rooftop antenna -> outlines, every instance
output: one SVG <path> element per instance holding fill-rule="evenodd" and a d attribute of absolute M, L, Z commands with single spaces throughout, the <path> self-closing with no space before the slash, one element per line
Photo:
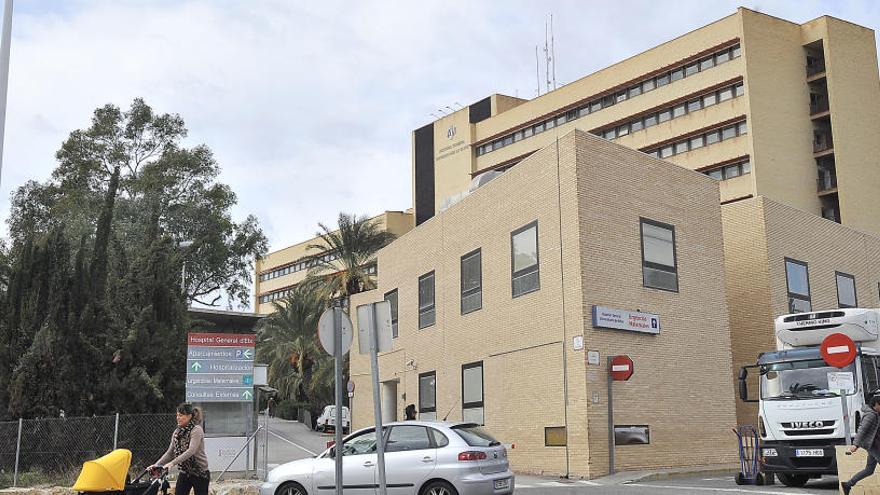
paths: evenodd
<path fill-rule="evenodd" d="M 552 65 L 552 79 L 554 91 L 557 87 L 556 77 L 555 70 L 555 57 L 554 42 L 553 19 L 552 11 L 550 14 L 550 58 Z"/>
<path fill-rule="evenodd" d="M 448 105 L 446 105 L 445 108 L 447 108 L 453 112 L 453 113 L 457 110 L 452 107 Z"/>
<path fill-rule="evenodd" d="M 535 45 L 535 50 L 536 72 L 536 96 L 540 96 L 540 90 L 541 86 L 540 81 L 539 62 L 538 49 L 538 45 Z"/>
<path fill-rule="evenodd" d="M 549 46 L 549 26 L 546 20 L 545 22 L 545 43 L 544 47 L 545 61 L 545 77 L 546 91 L 549 92 L 551 88 L 550 87 L 550 66 L 551 60 Z"/>
<path fill-rule="evenodd" d="M 460 108 L 458 109 L 462 109 L 465 107 L 458 102 L 454 102 L 454 105 L 456 105 Z"/>

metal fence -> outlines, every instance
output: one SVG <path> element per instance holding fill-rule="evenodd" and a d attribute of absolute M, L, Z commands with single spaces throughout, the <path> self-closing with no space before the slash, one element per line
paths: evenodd
<path fill-rule="evenodd" d="M 85 461 L 98 458 L 117 448 L 129 449 L 132 453 L 130 473 L 135 475 L 158 460 L 167 449 L 172 431 L 176 428 L 175 414 L 119 414 L 108 416 L 34 419 L 0 422 L 0 489 L 12 486 L 58 485 L 72 486 Z M 268 418 L 264 416 L 259 421 L 261 427 L 238 456 L 246 461 L 245 477 L 252 473 L 263 480 L 268 471 Z M 211 467 L 212 471 L 226 470 L 227 464 Z"/>
<path fill-rule="evenodd" d="M 167 448 L 171 432 L 176 425 L 174 414 L 140 414 L 122 415 L 107 416 L 31 419 L 7 422 L 0 422 L 0 488 L 11 486 L 31 486 L 41 484 L 51 484 L 72 485 L 84 462 L 101 456 L 116 448 L 124 448 L 132 451 L 132 472 L 136 472 L 157 461 Z"/>

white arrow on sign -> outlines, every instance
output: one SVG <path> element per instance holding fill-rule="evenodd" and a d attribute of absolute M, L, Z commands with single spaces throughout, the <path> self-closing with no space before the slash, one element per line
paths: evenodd
<path fill-rule="evenodd" d="M 252 355 L 251 356 L 251 351 L 250 349 L 246 349 L 243 354 L 246 359 L 250 359 Z"/>
<path fill-rule="evenodd" d="M 201 369 L 202 365 L 198 362 L 194 362 L 191 366 L 191 367 L 193 370 L 193 371 L 197 372 Z"/>
<path fill-rule="evenodd" d="M 242 393 L 242 397 L 246 399 L 250 399 L 252 398 L 252 394 L 250 391 L 246 390 Z"/>

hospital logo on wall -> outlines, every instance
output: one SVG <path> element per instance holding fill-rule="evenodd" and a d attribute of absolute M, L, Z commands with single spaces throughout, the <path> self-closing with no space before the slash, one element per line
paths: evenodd
<path fill-rule="evenodd" d="M 447 131 L 447 138 L 451 140 L 455 136 L 456 132 L 456 128 L 455 125 L 453 125 L 449 127 Z"/>

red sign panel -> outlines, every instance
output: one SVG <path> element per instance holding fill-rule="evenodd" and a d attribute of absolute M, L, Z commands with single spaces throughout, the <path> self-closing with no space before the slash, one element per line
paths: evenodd
<path fill-rule="evenodd" d="M 856 345 L 850 337 L 842 333 L 834 333 L 824 338 L 820 347 L 820 352 L 823 359 L 829 366 L 840 368 L 846 367 L 854 361 L 857 353 Z"/>
<path fill-rule="evenodd" d="M 613 380 L 618 381 L 626 381 L 632 376 L 634 369 L 634 364 L 631 358 L 625 354 L 612 357 L 609 371 Z"/>
<path fill-rule="evenodd" d="M 237 334 L 215 333 L 188 333 L 188 346 L 194 346 L 217 347 L 255 347 L 255 334 Z"/>

